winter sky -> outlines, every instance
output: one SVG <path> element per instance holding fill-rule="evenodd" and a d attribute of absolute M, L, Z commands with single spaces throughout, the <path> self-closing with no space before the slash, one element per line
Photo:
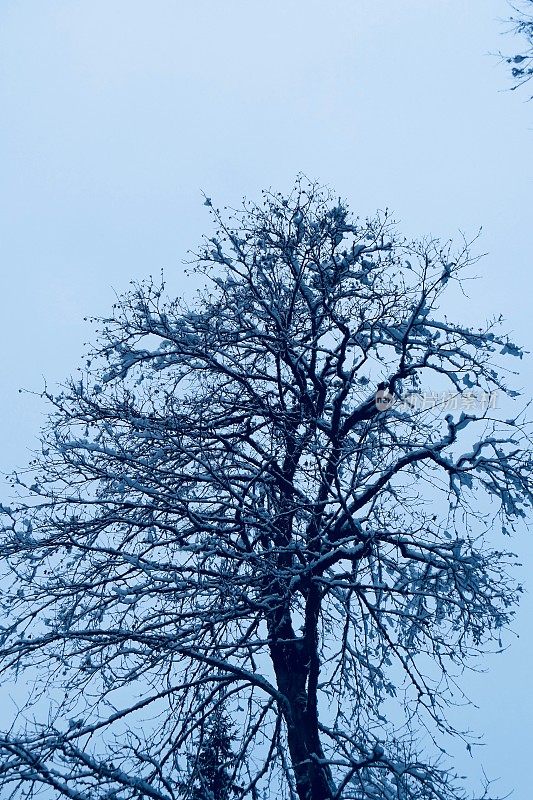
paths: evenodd
<path fill-rule="evenodd" d="M 406 235 L 473 236 L 484 226 L 476 251 L 489 254 L 473 270 L 479 277 L 447 312 L 466 323 L 503 313 L 513 337 L 532 351 L 531 315 L 533 230 L 531 224 L 533 103 L 526 103 L 527 93 L 510 93 L 506 72 L 495 53 L 521 49 L 504 21 L 511 11 L 504 0 L 224 0 L 144 0 L 2 0 L 0 7 L 0 242 L 2 266 L 0 464 L 2 472 L 26 463 L 46 410 L 38 397 L 18 392 L 19 386 L 40 392 L 45 378 L 51 387 L 82 364 L 83 343 L 91 338 L 91 327 L 83 317 L 106 312 L 130 280 L 165 271 L 171 291 L 186 293 L 194 286 L 185 282 L 182 260 L 211 227 L 202 190 L 218 205 L 237 203 L 243 195 L 257 197 L 261 188 L 288 189 L 299 171 L 334 188 L 362 217 L 384 207 L 392 208 Z M 458 762 L 475 777 L 482 763 L 503 794 L 514 787 L 516 800 L 529 799 L 532 702 L 531 686 L 533 591 L 533 545 L 525 535 L 513 544 L 525 565 L 521 575 L 527 587 L 509 652 L 483 662 L 491 670 L 464 681 L 479 710 L 459 710 L 457 719 L 485 735 L 485 746 L 469 757 L 459 747 Z M 531 395 L 531 356 L 516 365 L 522 370 L 518 385 Z"/>

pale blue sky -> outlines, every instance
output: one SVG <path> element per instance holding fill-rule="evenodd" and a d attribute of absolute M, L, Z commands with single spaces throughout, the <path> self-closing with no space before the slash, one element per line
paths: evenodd
<path fill-rule="evenodd" d="M 530 321 L 533 169 L 530 157 L 533 105 L 509 91 L 505 70 L 491 53 L 518 45 L 505 35 L 506 0 L 297 0 L 169 2 L 165 0 L 2 0 L 0 7 L 0 248 L 2 268 L 0 470 L 25 463 L 38 431 L 44 406 L 17 391 L 20 386 L 40 390 L 44 375 L 51 384 L 75 370 L 92 330 L 82 317 L 105 312 L 129 280 L 164 268 L 172 290 L 184 290 L 182 259 L 210 227 L 201 190 L 221 204 L 238 202 L 242 195 L 257 196 L 261 187 L 288 188 L 299 170 L 335 188 L 363 216 L 386 206 L 393 209 L 407 235 L 473 235 L 484 226 L 478 250 L 489 253 L 476 270 L 482 279 L 471 286 L 469 299 L 448 310 L 466 321 L 503 312 L 518 340 L 533 351 Z M 515 787 L 518 800 L 531 797 L 529 770 L 533 708 L 530 686 L 532 597 L 525 598 L 516 626 L 521 635 L 508 654 L 490 660 L 491 673 L 468 681 L 469 691 L 482 708 L 463 717 L 487 737 L 482 759 L 490 776 L 501 775 L 501 792 Z M 533 593 L 533 547 L 525 537 L 515 544 L 525 564 L 524 575 Z M 522 364 L 522 383 L 531 394 L 531 361 Z M 463 763 L 479 774 L 478 760 Z"/>

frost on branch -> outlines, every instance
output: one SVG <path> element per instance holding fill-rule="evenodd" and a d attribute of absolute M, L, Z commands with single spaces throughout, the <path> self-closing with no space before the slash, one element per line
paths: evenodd
<path fill-rule="evenodd" d="M 523 0 L 512 6 L 517 15 L 512 17 L 511 21 L 513 25 L 514 31 L 520 38 L 522 42 L 522 48 L 520 53 L 505 58 L 506 63 L 510 65 L 510 70 L 513 81 L 512 89 L 515 90 L 519 88 L 530 81 L 533 76 L 533 0 Z"/>
<path fill-rule="evenodd" d="M 41 785 L 55 798 L 132 800 L 188 798 L 187 759 L 212 716 L 223 708 L 237 730 L 229 779 L 236 798 L 281 797 L 303 800 L 455 800 L 469 796 L 441 754 L 448 734 L 470 739 L 445 721 L 458 674 L 480 653 L 500 645 L 520 589 L 509 575 L 514 559 L 501 543 L 502 535 L 521 523 L 531 505 L 531 459 L 522 412 L 505 422 L 494 408 L 478 407 L 447 414 L 438 398 L 446 390 L 461 399 L 471 391 L 516 396 L 499 365 L 522 352 L 491 320 L 481 330 L 451 321 L 440 308 L 471 262 L 467 246 L 402 240 L 386 213 L 361 221 L 327 193 L 299 180 L 289 197 L 265 193 L 262 205 L 248 204 L 228 217 L 208 203 L 216 229 L 194 257 L 194 270 L 206 284 L 193 308 L 165 296 L 165 287 L 150 281 L 133 287 L 99 325 L 98 341 L 80 377 L 47 398 L 53 408 L 39 453 L 27 472 L 13 476 L 20 502 L 3 508 L 4 615 L 0 635 L 3 676 L 32 680 L 30 705 L 0 737 L 0 784 L 6 797 L 30 798 Z M 402 411 L 401 400 L 425 392 L 436 393 L 432 404 Z M 388 393 L 396 402 L 378 407 L 375 392 Z"/>

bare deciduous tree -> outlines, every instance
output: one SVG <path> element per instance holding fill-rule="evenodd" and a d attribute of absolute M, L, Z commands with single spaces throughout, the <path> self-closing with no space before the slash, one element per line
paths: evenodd
<path fill-rule="evenodd" d="M 510 621 L 519 588 L 507 574 L 514 557 L 493 543 L 523 518 L 531 502 L 531 459 L 522 415 L 504 421 L 484 398 L 512 393 L 497 366 L 504 354 L 522 355 L 495 322 L 477 330 L 451 321 L 438 310 L 444 292 L 461 285 L 462 271 L 472 262 L 467 247 L 403 241 L 386 213 L 360 221 L 330 194 L 301 180 L 287 197 L 265 192 L 262 203 L 222 214 L 206 199 L 218 229 L 195 256 L 195 271 L 207 281 L 193 309 L 165 297 L 165 288 L 152 280 L 132 288 L 98 326 L 98 343 L 80 375 L 57 394 L 45 393 L 53 409 L 32 469 L 13 478 L 21 497 L 16 508 L 3 508 L 4 619 L 0 633 L 2 676 L 26 675 L 32 690 L 28 705 L 0 738 L 1 797 L 29 798 L 42 785 L 52 798 L 178 800 L 188 755 L 210 715 L 224 706 L 238 727 L 232 780 L 243 798 L 284 797 L 301 800 L 452 800 L 468 796 L 438 750 L 448 734 L 464 735 L 446 720 L 446 709 L 464 665 L 493 645 Z M 443 404 L 470 406 L 446 413 Z"/>

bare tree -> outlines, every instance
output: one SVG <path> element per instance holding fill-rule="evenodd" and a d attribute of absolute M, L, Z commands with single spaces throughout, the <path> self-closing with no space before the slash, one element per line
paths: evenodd
<path fill-rule="evenodd" d="M 519 589 L 507 572 L 515 558 L 497 543 L 523 519 L 531 502 L 531 460 L 523 412 L 503 421 L 491 398 L 513 395 L 497 366 L 503 355 L 522 355 L 494 321 L 479 330 L 454 323 L 438 311 L 442 294 L 462 286 L 462 272 L 472 261 L 466 246 L 402 240 L 387 214 L 360 221 L 327 192 L 300 180 L 288 197 L 265 192 L 261 205 L 245 203 L 240 211 L 218 212 L 206 198 L 218 230 L 194 257 L 195 271 L 206 283 L 192 309 L 166 297 L 164 285 L 148 280 L 118 300 L 110 317 L 99 321 L 98 342 L 84 369 L 57 394 L 44 391 L 53 409 L 31 470 L 13 476 L 20 498 L 15 508 L 4 508 L 1 673 L 6 681 L 25 672 L 32 691 L 27 705 L 0 738 L 0 784 L 3 798 L 30 798 L 43 786 L 46 798 L 177 800 L 188 754 L 213 713 L 223 706 L 237 726 L 233 780 L 242 797 L 288 797 L 294 800 L 454 800 L 468 796 L 456 774 L 439 759 L 448 734 L 469 738 L 446 720 L 446 707 L 456 694 L 456 678 L 478 653 L 494 648 L 511 618 Z"/>

